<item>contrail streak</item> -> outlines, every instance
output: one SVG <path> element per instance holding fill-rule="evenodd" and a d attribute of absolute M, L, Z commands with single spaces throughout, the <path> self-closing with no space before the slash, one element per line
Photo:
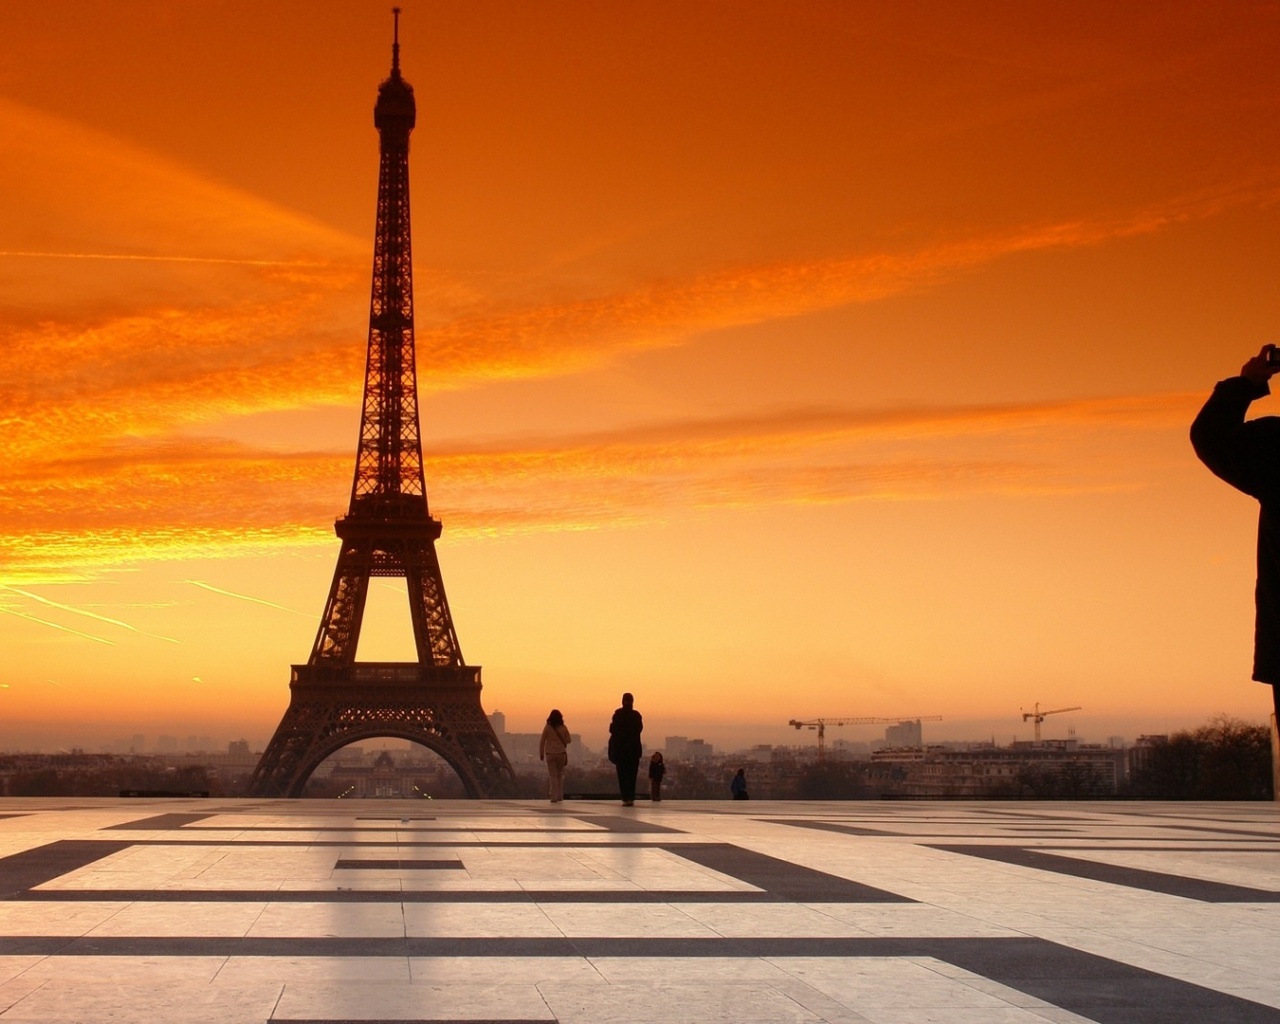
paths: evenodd
<path fill-rule="evenodd" d="M 21 595 L 50 607 L 91 618 L 157 639 L 176 644 L 181 642 L 173 638 L 147 632 L 125 622 L 83 609 L 61 603 L 11 585 L 0 584 L 5 589 Z"/>
<path fill-rule="evenodd" d="M 44 258 L 82 260 L 100 260 L 218 264 L 258 266 L 280 266 L 318 268 L 336 266 L 331 262 L 292 260 L 271 260 L 236 258 L 108 253 L 79 253 L 36 251 L 0 251 L 0 257 L 21 258 Z"/>
<path fill-rule="evenodd" d="M 305 617 L 312 617 L 305 613 L 268 601 L 236 593 L 219 588 L 202 581 L 187 579 L 186 582 L 206 590 L 223 595 L 259 604 Z"/>
<path fill-rule="evenodd" d="M 6 608 L 0 608 L 0 611 L 30 621 L 49 626 L 53 628 L 71 633 L 99 643 L 114 646 L 114 642 L 109 640 L 33 616 Z"/>

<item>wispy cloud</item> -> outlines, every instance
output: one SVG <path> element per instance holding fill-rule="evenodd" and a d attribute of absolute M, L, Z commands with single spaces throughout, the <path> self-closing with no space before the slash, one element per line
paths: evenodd
<path fill-rule="evenodd" d="M 297 615 L 304 615 L 306 614 L 276 603 L 226 590 L 212 585 L 204 581 L 187 579 L 185 582 L 213 593 L 265 606 Z"/>
<path fill-rule="evenodd" d="M 67 612 L 102 622 L 145 636 L 150 636 L 157 640 L 163 640 L 170 644 L 178 644 L 179 640 L 174 640 L 172 636 L 160 636 L 114 618 L 90 611 L 86 608 L 79 608 L 53 600 L 12 585 L 0 584 L 1 588 L 50 608 L 55 608 L 62 612 Z"/>
<path fill-rule="evenodd" d="M 884 410 L 803 409 L 652 424 L 608 432 L 436 447 L 428 462 L 429 488 L 452 533 L 591 528 L 642 522 L 706 508 L 883 500 L 934 500 L 979 494 L 1038 495 L 1105 491 L 1145 486 L 1147 469 L 1118 456 L 1075 461 L 1068 453 L 1071 444 L 1098 445 L 1097 438 L 1183 429 L 1201 395 L 1171 394 L 1080 401 Z M 334 542 L 328 524 L 347 496 L 350 453 L 275 453 L 227 442 L 207 441 L 196 444 L 142 443 L 99 447 L 23 481 L 0 482 L 0 571 L 11 575 L 100 568 L 147 559 L 185 559 Z M 258 600 L 193 580 L 193 585 L 243 600 Z M 192 501 L 192 492 L 216 495 L 216 501 Z"/>
<path fill-rule="evenodd" d="M 114 647 L 114 642 L 98 636 L 80 631 L 67 626 L 12 609 L 0 607 L 0 612 L 35 623 L 49 627 L 56 630 L 72 634 L 94 642 Z"/>
<path fill-rule="evenodd" d="M 121 261 L 132 262 L 183 263 L 214 264 L 241 266 L 290 267 L 317 268 L 327 265 L 316 261 L 302 260 L 275 260 L 172 255 L 152 255 L 129 253 L 42 252 L 38 251 L 0 251 L 0 258 L 12 258 Z"/>
<path fill-rule="evenodd" d="M 936 240 L 921 247 L 900 251 L 880 251 L 839 258 L 726 267 L 688 279 L 648 280 L 625 292 L 509 309 L 460 309 L 444 323 L 418 332 L 419 345 L 430 357 L 435 383 L 456 376 L 463 382 L 476 377 L 516 377 L 569 372 L 604 364 L 627 352 L 684 344 L 715 330 L 771 321 L 925 290 L 999 260 L 1028 253 L 1093 246 L 1158 231 L 1177 223 L 1208 218 L 1234 207 L 1272 203 L 1280 194 L 1280 184 L 1272 180 L 1252 180 L 1209 192 L 1197 193 L 1139 210 Z"/>

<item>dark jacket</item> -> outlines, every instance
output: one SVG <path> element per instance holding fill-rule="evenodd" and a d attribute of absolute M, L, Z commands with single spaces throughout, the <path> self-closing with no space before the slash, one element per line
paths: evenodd
<path fill-rule="evenodd" d="M 620 707 L 614 712 L 609 729 L 608 758 L 610 762 L 615 764 L 639 760 L 642 754 L 641 734 L 643 727 L 642 715 L 633 708 Z"/>
<path fill-rule="evenodd" d="M 1191 442 L 1199 458 L 1217 476 L 1260 502 L 1257 552 L 1256 607 L 1253 678 L 1263 683 L 1280 684 L 1280 417 L 1264 417 L 1248 421 L 1244 419 L 1251 402 L 1270 393 L 1268 386 L 1237 376 L 1219 382 L 1191 426 Z"/>

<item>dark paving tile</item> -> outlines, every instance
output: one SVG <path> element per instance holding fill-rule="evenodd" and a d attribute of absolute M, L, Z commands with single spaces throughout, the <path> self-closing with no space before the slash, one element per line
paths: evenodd
<path fill-rule="evenodd" d="M 1049 837 L 1060 837 L 1062 833 L 1078 834 L 1085 830 L 1079 827 L 1071 826 L 1019 825 L 999 823 L 1000 831 L 969 832 L 961 833 L 953 831 L 924 830 L 924 825 L 935 826 L 940 822 L 907 821 L 903 823 L 903 827 L 895 829 L 848 824 L 836 821 L 784 819 L 761 819 L 756 820 L 766 823 L 858 836 L 906 837 L 924 842 L 931 838 L 942 839 L 999 839 L 1008 837 L 1011 832 L 1029 832 Z"/>
<path fill-rule="evenodd" d="M 77 840 L 61 840 L 26 851 L 0 858 L 0 900 L 12 898 L 14 894 L 43 884 L 129 847 L 128 841 Z"/>
<path fill-rule="evenodd" d="M 335 869 L 348 870 L 382 869 L 399 870 L 424 870 L 463 869 L 463 863 L 458 860 L 387 859 L 369 859 L 343 858 L 336 862 Z"/>
<path fill-rule="evenodd" d="M 206 813 L 195 814 L 181 813 L 165 813 L 107 827 L 103 830 L 145 830 L 149 831 L 179 829 L 186 825 L 213 816 Z"/>
<path fill-rule="evenodd" d="M 619 815 L 579 815 L 573 815 L 579 820 L 590 825 L 615 833 L 642 834 L 680 834 L 682 830 L 641 819 Z"/>
<path fill-rule="evenodd" d="M 916 902 L 909 898 L 753 851 L 727 844 L 662 844 L 667 852 L 733 877 L 771 893 L 797 902 L 904 903 Z"/>
<path fill-rule="evenodd" d="M 1280 893 L 1272 891 L 1084 860 L 1074 857 L 1056 855 L 1041 849 L 1029 849 L 1017 846 L 987 846 L 931 844 L 934 849 L 1081 878 L 1210 903 L 1254 902 L 1271 903 L 1280 902 Z"/>
<path fill-rule="evenodd" d="M 67 947 L 74 939 L 73 937 L 55 936 L 7 936 L 0 939 L 0 955 L 27 956 L 52 956 L 65 952 Z"/>
<path fill-rule="evenodd" d="M 902 831 L 823 821 L 789 819 L 768 819 L 762 818 L 757 820 L 763 823 L 804 828 L 841 834 L 863 836 L 902 836 Z"/>
<path fill-rule="evenodd" d="M 1280 1020 L 1280 1010 L 1247 1000 L 1040 939 L 997 939 L 985 944 L 971 940 L 940 939 L 938 958 L 1103 1024 L 1227 1024 L 1277 1024 Z"/>

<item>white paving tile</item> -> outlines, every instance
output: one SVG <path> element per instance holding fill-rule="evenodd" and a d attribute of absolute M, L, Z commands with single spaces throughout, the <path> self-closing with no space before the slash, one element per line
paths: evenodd
<path fill-rule="evenodd" d="M 266 907 L 246 934 L 255 938 L 280 938 L 303 937 L 326 938 L 374 938 L 403 937 L 405 933 L 404 916 L 400 903 L 272 903 Z"/>
<path fill-rule="evenodd" d="M 713 938 L 718 933 L 676 908 L 663 904 L 609 904 L 549 903 L 542 906 L 545 914 L 564 935 L 572 937 L 657 938 Z"/>
<path fill-rule="evenodd" d="M 221 962 L 214 979 L 219 986 L 235 987 L 250 983 L 269 981 L 291 984 L 350 982 L 371 983 L 407 983 L 411 980 L 410 965 L 406 957 L 344 957 L 322 956 L 297 957 L 281 956 L 232 956 Z"/>
<path fill-rule="evenodd" d="M 608 981 L 596 964 L 578 956 L 486 957 L 459 956 L 455 957 L 418 957 L 408 960 L 413 983 L 440 986 L 482 977 L 500 979 L 502 984 L 537 984 L 554 981 L 606 985 Z"/>
<path fill-rule="evenodd" d="M 664 984 L 659 981 L 622 983 L 605 987 L 562 983 L 545 983 L 538 987 L 559 1024 L 669 1024 L 673 1020 L 696 1021 L 700 1024 L 821 1024 L 821 1018 L 784 993 L 766 984 L 729 980 L 721 983 L 709 976 L 703 984 Z"/>
<path fill-rule="evenodd" d="M 266 982 L 232 988 L 221 988 L 206 984 L 193 984 L 180 979 L 155 977 L 150 981 L 123 982 L 75 979 L 65 977 L 46 982 L 10 1007 L 3 1015 L 4 1022 L 80 1022 L 84 1023 L 158 1021 L 175 1024 L 260 1024 L 269 1018 L 278 1001 L 281 985 Z"/>
<path fill-rule="evenodd" d="M 408 935 L 415 937 L 482 937 L 487 936 L 536 937 L 561 936 L 562 932 L 540 907 L 531 903 L 485 903 L 477 904 L 437 903 L 411 904 L 403 906 L 404 926 Z"/>
<path fill-rule="evenodd" d="M 534 983 L 454 980 L 447 983 L 329 983 L 317 981 L 286 984 L 274 1014 L 277 1020 L 301 1019 L 312 1020 L 480 1019 L 555 1020 Z"/>

